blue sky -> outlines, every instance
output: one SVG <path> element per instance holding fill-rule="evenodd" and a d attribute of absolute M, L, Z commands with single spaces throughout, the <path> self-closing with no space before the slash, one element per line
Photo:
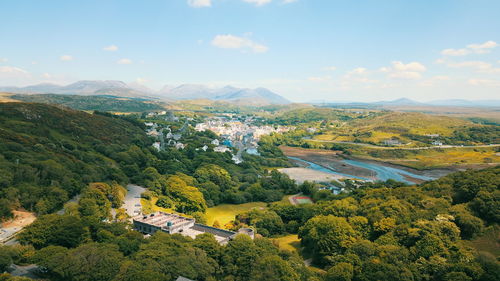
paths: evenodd
<path fill-rule="evenodd" d="M 65 84 L 80 80 L 100 80 L 109 79 L 142 84 L 157 89 L 166 84 L 173 85 L 192 83 L 219 86 L 229 84 L 242 87 L 266 87 L 294 101 L 326 100 L 331 101 L 375 101 L 406 97 L 421 101 L 454 98 L 477 99 L 499 99 L 500 93 L 500 0 L 454 0 L 384 1 L 362 0 L 355 1 L 321 0 L 97 0 L 74 1 L 1 0 L 0 5 L 2 20 L 0 27 L 0 84 L 21 86 L 44 82 Z"/>

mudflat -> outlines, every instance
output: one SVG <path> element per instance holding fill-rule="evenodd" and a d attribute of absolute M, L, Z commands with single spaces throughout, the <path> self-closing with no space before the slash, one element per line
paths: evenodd
<path fill-rule="evenodd" d="M 359 177 L 376 180 L 376 176 L 371 170 L 363 168 L 350 165 L 343 162 L 344 158 L 340 156 L 343 153 L 340 151 L 336 151 L 316 149 L 307 149 L 294 147 L 284 146 L 280 146 L 280 148 L 286 156 L 295 157 L 317 164 L 326 168 L 334 170 L 340 173 L 352 175 Z M 303 164 L 298 161 L 290 160 L 300 166 Z"/>

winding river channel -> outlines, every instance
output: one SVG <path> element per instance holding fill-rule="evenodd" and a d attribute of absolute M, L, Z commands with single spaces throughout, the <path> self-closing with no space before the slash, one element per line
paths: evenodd
<path fill-rule="evenodd" d="M 409 184 L 416 184 L 406 178 L 409 177 L 425 181 L 434 179 L 434 178 L 426 176 L 419 175 L 405 170 L 387 166 L 370 162 L 366 162 L 355 160 L 341 160 L 341 162 L 347 165 L 353 166 L 369 170 L 373 173 L 373 177 L 377 180 L 385 181 L 391 179 Z M 302 163 L 308 168 L 332 174 L 364 180 L 372 180 L 370 179 L 361 177 L 353 175 L 346 173 L 341 173 L 333 169 L 324 167 L 320 165 L 301 159 L 296 157 L 288 156 L 288 158 Z"/>

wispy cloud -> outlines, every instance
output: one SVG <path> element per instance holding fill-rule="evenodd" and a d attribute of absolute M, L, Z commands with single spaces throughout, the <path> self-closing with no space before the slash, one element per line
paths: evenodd
<path fill-rule="evenodd" d="M 72 61 L 74 58 L 70 55 L 62 55 L 61 57 L 60 55 L 60 60 L 63 61 Z"/>
<path fill-rule="evenodd" d="M 362 75 L 367 74 L 368 70 L 366 68 L 362 67 L 357 67 L 359 68 L 356 68 L 352 70 L 347 73 L 347 76 L 358 75 Z"/>
<path fill-rule="evenodd" d="M 0 63 L 4 63 L 9 61 L 8 60 L 7 58 L 0 58 Z"/>
<path fill-rule="evenodd" d="M 111 46 L 107 46 L 102 49 L 106 51 L 111 51 L 113 52 L 118 50 L 118 47 L 115 45 L 109 45 Z"/>
<path fill-rule="evenodd" d="M 334 71 L 338 68 L 334 66 L 327 66 L 329 67 L 324 67 L 323 70 L 326 71 Z"/>
<path fill-rule="evenodd" d="M 470 79 L 466 82 L 470 85 L 475 86 L 492 86 L 496 87 L 500 86 L 500 81 L 496 80 L 486 79 Z"/>
<path fill-rule="evenodd" d="M 457 62 L 459 63 L 453 62 L 449 62 L 446 66 L 453 68 L 470 68 L 475 70 L 479 72 L 488 73 L 500 73 L 500 68 L 496 68 L 491 64 L 486 62 L 480 61 L 465 61 L 463 62 Z"/>
<path fill-rule="evenodd" d="M 411 62 L 406 64 L 400 61 L 393 61 L 389 67 L 384 67 L 380 68 L 381 72 L 387 73 L 389 78 L 400 79 L 418 79 L 422 78 L 422 73 L 428 69 L 424 65 L 418 62 Z"/>
<path fill-rule="evenodd" d="M 27 74 L 29 73 L 25 70 L 17 67 L 7 66 L 0 66 L 0 73 L 11 74 Z"/>
<path fill-rule="evenodd" d="M 188 5 L 195 8 L 211 7 L 212 3 L 211 4 L 211 0 L 187 0 Z"/>
<path fill-rule="evenodd" d="M 271 0 L 242 0 L 245 2 L 255 4 L 257 6 L 261 6 L 269 3 L 273 1 Z"/>
<path fill-rule="evenodd" d="M 491 52 L 492 49 L 497 47 L 499 44 L 491 40 L 486 42 L 478 44 L 472 44 L 468 45 L 464 48 L 456 49 L 448 48 L 450 49 L 444 49 L 441 53 L 442 55 L 449 56 L 464 56 L 470 54 L 483 54 Z"/>
<path fill-rule="evenodd" d="M 131 60 L 127 58 L 124 58 L 119 60 L 118 59 L 117 64 L 127 65 L 128 64 L 132 64 L 132 60 Z"/>
<path fill-rule="evenodd" d="M 226 49 L 239 49 L 244 51 L 246 50 L 250 50 L 255 53 L 264 53 L 268 51 L 268 47 L 264 45 L 255 42 L 249 39 L 244 37 L 240 37 L 228 34 L 224 35 L 219 35 L 215 36 L 211 43 L 215 47 Z"/>

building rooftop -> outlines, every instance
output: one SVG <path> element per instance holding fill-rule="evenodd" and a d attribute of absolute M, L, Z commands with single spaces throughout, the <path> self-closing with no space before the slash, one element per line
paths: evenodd
<path fill-rule="evenodd" d="M 185 217 L 175 214 L 161 212 L 157 212 L 147 215 L 140 215 L 134 218 L 134 220 L 140 222 L 151 225 L 159 227 L 164 228 L 168 226 L 176 226 L 190 223 L 196 221 L 192 218 Z"/>
<path fill-rule="evenodd" d="M 194 218 L 188 218 L 180 215 L 169 213 L 157 212 L 147 215 L 140 215 L 133 218 L 134 226 L 135 229 L 143 233 L 149 234 L 153 234 L 157 231 L 163 231 L 172 234 L 176 233 L 193 238 L 194 239 L 198 235 L 205 233 L 213 234 L 216 240 L 221 244 L 225 244 L 239 233 L 248 235 L 253 238 L 254 234 L 252 229 L 242 229 L 237 232 L 222 229 L 196 223 Z"/>

